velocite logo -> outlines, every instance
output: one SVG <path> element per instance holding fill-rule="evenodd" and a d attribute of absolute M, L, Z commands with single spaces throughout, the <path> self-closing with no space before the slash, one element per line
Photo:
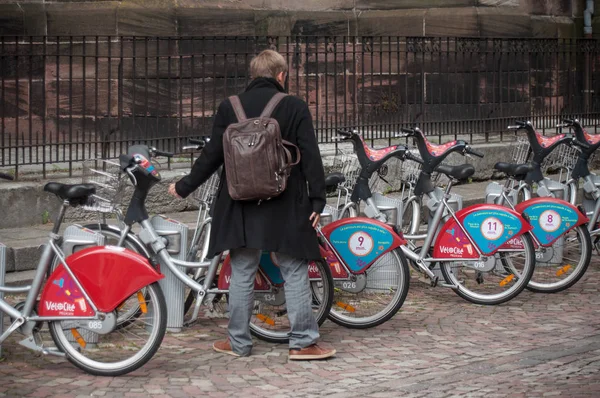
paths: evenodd
<path fill-rule="evenodd" d="M 449 254 L 462 255 L 464 250 L 464 249 L 456 247 L 454 247 L 440 246 L 440 252 L 445 254 Z"/>
<path fill-rule="evenodd" d="M 51 311 L 61 311 L 73 313 L 75 310 L 75 304 L 73 304 L 66 302 L 58 303 L 50 301 L 46 301 L 45 304 L 46 310 Z"/>

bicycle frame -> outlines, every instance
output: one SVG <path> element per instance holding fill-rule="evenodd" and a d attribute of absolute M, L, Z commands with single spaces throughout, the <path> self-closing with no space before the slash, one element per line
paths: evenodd
<path fill-rule="evenodd" d="M 461 217 L 466 214 L 465 219 L 469 213 L 475 213 L 488 211 L 493 217 L 503 216 L 508 224 L 503 223 L 503 230 L 509 227 L 512 232 L 510 239 L 515 238 L 531 230 L 531 225 L 517 213 L 500 206 L 491 207 L 484 205 L 472 205 L 455 213 L 448 202 L 453 181 L 450 181 L 428 227 L 428 233 L 420 235 L 403 235 L 408 241 L 425 240 L 419 254 L 406 245 L 401 248 L 406 257 L 415 262 L 418 266 L 432 281 L 432 285 L 436 286 L 438 277 L 433 273 L 428 265 L 440 261 L 458 261 L 462 259 L 471 261 L 484 262 L 496 252 L 504 250 L 503 245 L 509 240 L 509 236 L 502 235 L 498 237 L 498 243 L 494 248 L 486 250 L 481 248 L 482 236 L 484 241 L 487 240 L 485 235 L 479 236 L 474 236 L 472 231 L 464 226 Z M 435 256 L 429 257 L 429 252 L 434 242 L 436 242 L 436 253 L 440 249 L 443 237 L 440 232 L 449 228 L 450 225 L 459 229 L 466 238 L 470 247 L 466 249 L 455 250 L 451 245 L 449 253 L 454 254 L 447 257 Z M 443 227 L 441 223 L 444 215 L 444 210 L 448 212 L 448 218 Z M 429 192 L 428 197 L 433 200 L 438 200 Z M 442 283 L 443 287 L 454 287 Z"/>

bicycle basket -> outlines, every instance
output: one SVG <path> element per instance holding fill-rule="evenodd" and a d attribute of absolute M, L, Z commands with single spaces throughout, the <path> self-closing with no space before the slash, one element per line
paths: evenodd
<path fill-rule="evenodd" d="M 571 170 L 573 169 L 578 158 L 579 151 L 575 147 L 568 145 L 560 145 L 552 151 L 550 155 L 545 158 L 542 165 L 542 169 L 545 172 L 549 170 L 549 169 L 560 168 Z"/>
<path fill-rule="evenodd" d="M 333 172 L 341 172 L 345 177 L 345 181 L 339 185 L 349 190 L 353 188 L 360 173 L 361 168 L 359 163 L 358 158 L 355 153 L 347 153 L 340 149 L 334 158 L 332 168 Z"/>
<path fill-rule="evenodd" d="M 531 148 L 530 150 L 530 145 L 526 137 L 517 137 L 516 141 L 511 144 L 511 158 L 513 163 L 522 164 L 527 162 L 530 156 Z"/>
<path fill-rule="evenodd" d="M 125 189 L 126 181 L 121 171 L 119 163 L 113 161 L 101 159 L 91 159 L 83 162 L 83 173 L 82 182 L 96 185 L 96 193 L 91 196 L 87 204 L 83 206 L 83 209 L 90 211 L 102 212 L 106 213 L 115 211 L 120 203 Z"/>
<path fill-rule="evenodd" d="M 402 183 L 407 184 L 414 186 L 418 179 L 421 169 L 421 165 L 417 162 L 405 160 L 401 164 L 401 174 L 400 176 Z"/>
<path fill-rule="evenodd" d="M 195 192 L 194 198 L 202 204 L 204 204 L 209 207 L 211 206 L 216 196 L 220 182 L 220 170 L 217 170 L 207 181 L 198 188 Z"/>

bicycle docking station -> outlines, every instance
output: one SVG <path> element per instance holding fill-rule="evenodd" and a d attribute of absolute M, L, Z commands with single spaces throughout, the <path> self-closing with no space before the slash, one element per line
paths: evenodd
<path fill-rule="evenodd" d="M 104 244 L 105 237 L 101 234 L 76 224 L 67 227 L 63 235 L 62 251 L 63 251 L 65 258 L 83 249 L 96 246 L 103 246 Z M 91 348 L 98 344 L 98 334 L 95 333 L 81 327 L 78 331 L 81 337 Z M 75 344 L 78 342 L 72 334 L 66 334 L 69 341 Z"/>
<path fill-rule="evenodd" d="M 167 331 L 174 332 L 181 332 L 184 322 L 185 286 L 170 270 L 160 259 L 161 271 L 165 277 L 158 282 L 164 294 L 167 306 Z M 167 248 L 167 252 L 174 258 L 180 260 L 186 260 L 188 233 L 189 229 L 187 225 L 178 221 L 170 219 L 161 215 L 155 215 L 150 221 L 158 235 L 162 237 Z M 179 269 L 185 273 L 185 267 L 180 266 Z"/>

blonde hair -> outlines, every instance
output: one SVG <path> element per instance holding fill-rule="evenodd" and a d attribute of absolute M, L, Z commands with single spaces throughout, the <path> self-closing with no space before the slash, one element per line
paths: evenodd
<path fill-rule="evenodd" d="M 288 70 L 288 66 L 284 57 L 276 51 L 270 50 L 264 50 L 252 59 L 250 65 L 250 72 L 251 78 L 265 77 L 276 78 L 278 74 L 282 72 L 286 73 Z"/>

